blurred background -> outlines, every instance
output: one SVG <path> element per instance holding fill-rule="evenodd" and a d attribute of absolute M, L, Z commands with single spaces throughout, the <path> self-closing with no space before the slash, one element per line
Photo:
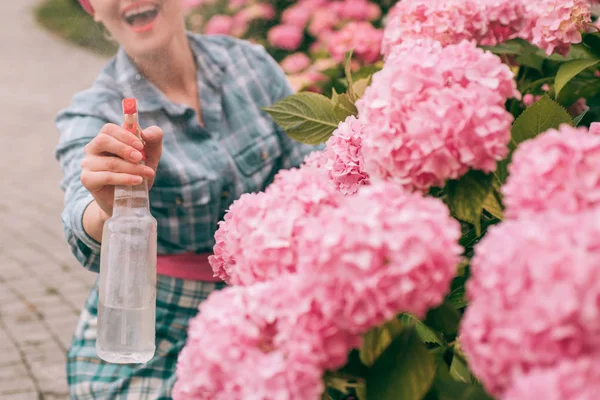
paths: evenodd
<path fill-rule="evenodd" d="M 0 41 L 3 54 L 0 58 L 0 171 L 3 185 L 0 194 L 0 372 L 0 400 L 33 399 L 66 399 L 65 354 L 81 308 L 96 277 L 78 265 L 65 244 L 60 217 L 64 195 L 60 189 L 61 173 L 53 154 L 59 136 L 53 122 L 57 112 L 68 104 L 75 93 L 90 86 L 101 68 L 116 51 L 115 45 L 100 27 L 81 8 L 76 0 L 5 0 L 0 3 Z M 381 26 L 393 0 L 305 0 L 301 2 L 282 0 L 183 0 L 189 9 L 187 20 L 189 29 L 199 33 L 232 35 L 262 44 L 281 64 L 294 88 L 330 94 L 332 90 L 344 91 L 343 68 L 344 52 L 354 47 L 351 68 L 356 79 L 381 68 L 380 52 Z"/>

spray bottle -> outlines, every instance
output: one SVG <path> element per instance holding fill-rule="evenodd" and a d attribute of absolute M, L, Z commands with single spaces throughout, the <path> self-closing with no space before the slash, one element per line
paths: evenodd
<path fill-rule="evenodd" d="M 157 222 L 150 212 L 147 182 L 145 178 L 141 184 L 134 186 L 115 186 L 113 214 L 104 224 L 101 251 L 98 314 L 98 331 L 96 350 L 99 358 L 112 363 L 145 363 L 153 357 L 155 350 Z M 140 137 L 141 130 L 139 126 L 136 102 L 133 98 L 123 99 L 124 128 Z"/>

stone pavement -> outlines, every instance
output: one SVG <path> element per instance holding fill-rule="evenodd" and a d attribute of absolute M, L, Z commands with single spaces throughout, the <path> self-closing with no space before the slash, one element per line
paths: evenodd
<path fill-rule="evenodd" d="M 66 399 L 65 352 L 76 324 L 78 313 L 96 276 L 80 267 L 66 246 L 61 226 L 62 194 L 59 185 L 61 173 L 52 153 L 59 135 L 53 125 L 54 117 L 59 109 L 66 106 L 75 92 L 89 86 L 104 63 L 104 59 L 68 45 L 37 27 L 32 12 L 37 0 L 1 0 L 0 6 L 0 160 L 0 400 L 33 399 Z"/>

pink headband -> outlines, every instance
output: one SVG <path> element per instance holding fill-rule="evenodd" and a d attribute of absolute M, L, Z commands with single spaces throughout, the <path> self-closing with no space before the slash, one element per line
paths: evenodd
<path fill-rule="evenodd" d="M 90 14 L 93 15 L 94 11 L 89 1 L 90 0 L 79 0 L 79 2 L 84 10 Z"/>

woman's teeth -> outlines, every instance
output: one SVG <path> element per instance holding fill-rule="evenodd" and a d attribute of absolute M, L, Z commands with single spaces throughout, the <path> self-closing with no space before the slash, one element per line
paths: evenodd
<path fill-rule="evenodd" d="M 147 24 L 153 21 L 156 17 L 158 13 L 157 7 L 150 5 L 146 5 L 135 9 L 127 11 L 123 16 L 123 17 L 127 23 L 133 26 L 142 26 Z"/>

